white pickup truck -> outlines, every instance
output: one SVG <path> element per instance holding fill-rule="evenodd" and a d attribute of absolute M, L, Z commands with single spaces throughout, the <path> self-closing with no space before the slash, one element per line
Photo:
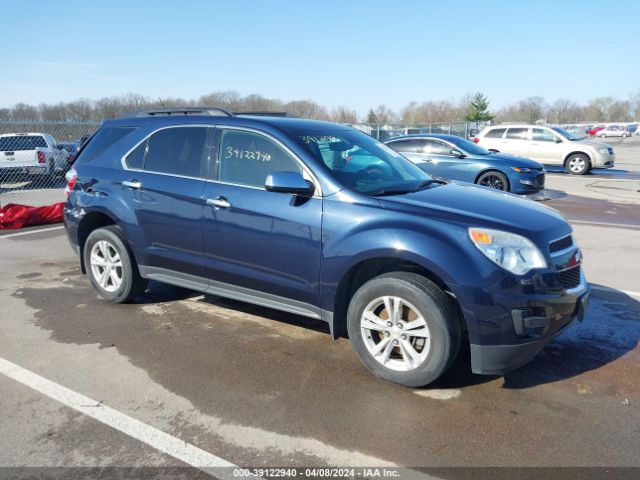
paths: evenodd
<path fill-rule="evenodd" d="M 50 134 L 36 133 L 13 133 L 0 135 L 0 176 L 10 171 L 31 174 L 40 174 L 52 177 L 64 174 L 67 169 L 69 154 L 64 149 L 58 148 L 55 140 Z"/>

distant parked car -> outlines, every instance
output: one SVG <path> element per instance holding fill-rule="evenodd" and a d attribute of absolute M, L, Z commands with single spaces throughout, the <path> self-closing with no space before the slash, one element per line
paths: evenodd
<path fill-rule="evenodd" d="M 579 175 L 586 174 L 593 168 L 612 168 L 615 163 L 615 156 L 613 148 L 606 143 L 590 141 L 578 138 L 561 128 L 538 125 L 503 125 L 486 127 L 473 141 L 492 151 L 509 153 L 529 158 L 546 165 L 554 165 L 563 166 L 568 173 Z"/>
<path fill-rule="evenodd" d="M 36 133 L 11 133 L 0 135 L 0 172 L 17 172 L 21 173 L 54 176 L 62 174 L 66 171 L 68 153 L 58 148 L 55 140 L 50 134 Z"/>
<path fill-rule="evenodd" d="M 463 182 L 473 183 L 495 189 L 521 194 L 536 192 L 544 188 L 545 170 L 541 163 L 511 155 L 492 152 L 463 138 L 452 135 L 440 134 L 429 134 L 425 135 L 410 135 L 391 139 L 384 142 L 391 148 L 402 154 L 429 174 Z"/>
<path fill-rule="evenodd" d="M 597 135 L 597 133 L 605 128 L 605 126 L 603 125 L 598 125 L 591 127 L 587 132 L 589 136 L 593 136 Z"/>
<path fill-rule="evenodd" d="M 584 138 L 588 133 L 588 129 L 583 125 L 572 125 L 563 127 L 561 127 L 565 130 L 570 133 L 574 136 L 578 138 Z"/>
<path fill-rule="evenodd" d="M 77 142 L 63 143 L 59 143 L 57 147 L 63 150 L 68 153 L 67 161 L 67 165 L 70 166 L 74 162 L 77 155 L 80 149 L 81 145 Z"/>
<path fill-rule="evenodd" d="M 630 136 L 630 134 L 626 127 L 615 125 L 611 126 L 608 126 L 600 130 L 595 135 L 602 138 L 611 137 L 620 137 L 624 138 Z"/>

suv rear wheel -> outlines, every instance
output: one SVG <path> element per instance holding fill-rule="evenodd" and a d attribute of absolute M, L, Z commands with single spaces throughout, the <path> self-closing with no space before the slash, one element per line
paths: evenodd
<path fill-rule="evenodd" d="M 582 175 L 587 173 L 591 168 L 590 160 L 586 155 L 582 154 L 573 154 L 565 161 L 565 168 L 568 173 L 576 175 Z"/>
<path fill-rule="evenodd" d="M 424 386 L 439 378 L 455 359 L 459 348 L 461 335 L 457 314 L 447 295 L 433 283 L 418 274 L 402 272 L 396 272 L 378 276 L 361 286 L 350 301 L 347 316 L 348 332 L 355 351 L 368 369 L 374 374 L 384 379 L 410 387 Z"/>
<path fill-rule="evenodd" d="M 108 226 L 92 231 L 85 242 L 83 255 L 90 281 L 103 298 L 115 303 L 124 303 L 130 301 L 145 291 L 146 282 L 141 278 L 135 261 L 124 241 L 120 229 L 116 226 Z"/>

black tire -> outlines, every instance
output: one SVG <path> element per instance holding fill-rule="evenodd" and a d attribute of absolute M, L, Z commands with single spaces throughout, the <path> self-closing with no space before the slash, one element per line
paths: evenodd
<path fill-rule="evenodd" d="M 573 154 L 568 157 L 565 162 L 565 169 L 567 173 L 574 175 L 583 175 L 589 172 L 592 168 L 591 162 L 587 155 L 579 153 Z"/>
<path fill-rule="evenodd" d="M 422 387 L 436 380 L 450 367 L 457 355 L 461 340 L 461 329 L 457 313 L 448 296 L 436 285 L 421 275 L 405 272 L 394 272 L 377 276 L 360 287 L 350 301 L 347 316 L 348 333 L 354 349 L 359 358 L 374 375 L 389 381 L 411 387 Z M 366 308 L 377 299 L 387 296 L 398 297 L 414 306 L 427 323 L 430 344 L 424 360 L 413 369 L 402 371 L 388 367 L 379 362 L 369 350 L 366 342 L 373 341 L 371 336 L 364 337 L 361 327 L 361 322 Z M 401 347 L 391 347 L 393 351 Z"/>
<path fill-rule="evenodd" d="M 106 226 L 108 227 L 98 228 L 90 233 L 84 245 L 83 255 L 84 263 L 90 280 L 94 288 L 99 292 L 102 297 L 111 302 L 118 303 L 125 303 L 130 302 L 135 298 L 143 293 L 146 287 L 146 281 L 140 275 L 137 265 L 133 256 L 119 227 L 115 226 Z M 101 286 L 92 268 L 91 259 L 91 252 L 93 248 L 98 242 L 103 240 L 109 243 L 118 255 L 121 262 L 121 266 L 119 271 L 121 274 L 121 282 L 118 288 L 114 291 L 109 291 Z"/>
<path fill-rule="evenodd" d="M 508 178 L 502 173 L 498 171 L 488 171 L 480 175 L 476 181 L 476 184 L 498 190 L 505 191 L 510 191 L 510 186 Z"/>

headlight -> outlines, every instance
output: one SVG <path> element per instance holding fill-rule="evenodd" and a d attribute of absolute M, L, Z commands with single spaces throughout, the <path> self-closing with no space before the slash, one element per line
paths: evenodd
<path fill-rule="evenodd" d="M 598 152 L 602 154 L 607 154 L 609 153 L 609 149 L 607 148 L 600 148 L 599 147 Z"/>
<path fill-rule="evenodd" d="M 532 171 L 532 170 L 528 168 L 514 167 L 509 167 L 514 171 L 520 173 L 531 173 Z"/>
<path fill-rule="evenodd" d="M 469 237 L 477 248 L 489 259 L 501 267 L 517 275 L 522 275 L 535 268 L 546 268 L 548 264 L 540 251 L 531 241 L 524 237 L 514 234 L 491 229 L 469 228 Z"/>

